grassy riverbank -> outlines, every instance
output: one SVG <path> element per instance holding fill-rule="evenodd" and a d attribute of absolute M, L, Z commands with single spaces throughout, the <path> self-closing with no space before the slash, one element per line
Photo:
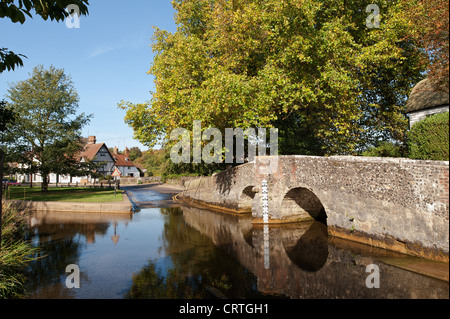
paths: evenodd
<path fill-rule="evenodd" d="M 37 250 L 28 241 L 24 240 L 26 230 L 27 214 L 8 203 L 3 202 L 2 223 L 1 222 L 2 231 L 0 257 L 0 299 L 5 299 L 15 297 L 20 297 L 24 290 L 24 284 L 26 280 L 24 272 L 30 261 L 34 260 Z"/>
<path fill-rule="evenodd" d="M 11 200 L 44 201 L 80 202 L 84 202 L 99 203 L 120 201 L 124 200 L 120 190 L 117 190 L 116 197 L 114 194 L 114 189 L 87 188 L 81 187 L 49 188 L 48 192 L 45 193 L 41 191 L 40 187 L 23 187 L 11 186 L 6 192 L 6 198 Z"/>

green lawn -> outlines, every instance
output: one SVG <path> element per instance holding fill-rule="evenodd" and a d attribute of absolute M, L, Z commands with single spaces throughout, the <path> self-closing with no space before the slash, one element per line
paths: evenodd
<path fill-rule="evenodd" d="M 123 200 L 122 195 L 120 190 L 117 190 L 116 198 L 114 195 L 114 189 L 87 188 L 79 187 L 49 188 L 48 193 L 42 193 L 40 187 L 33 187 L 33 188 L 22 186 L 11 186 L 6 192 L 6 198 L 13 200 L 51 201 L 80 202 L 106 202 L 121 201 Z"/>

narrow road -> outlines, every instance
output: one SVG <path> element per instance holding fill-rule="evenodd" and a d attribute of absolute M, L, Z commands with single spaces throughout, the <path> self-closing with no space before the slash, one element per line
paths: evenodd
<path fill-rule="evenodd" d="M 153 183 L 151 184 L 138 185 L 128 186 L 122 186 L 121 188 L 126 191 L 127 194 L 135 209 L 149 208 L 156 207 L 170 207 L 180 205 L 174 201 L 173 201 L 172 197 L 177 194 L 183 191 L 182 187 L 177 185 L 169 185 L 163 184 Z"/>

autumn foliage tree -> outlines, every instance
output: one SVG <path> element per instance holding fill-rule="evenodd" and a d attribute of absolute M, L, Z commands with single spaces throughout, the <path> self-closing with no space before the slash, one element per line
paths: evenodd
<path fill-rule="evenodd" d="M 406 19 L 399 19 L 399 13 L 403 9 L 400 1 L 382 0 L 377 3 L 381 15 L 379 28 L 367 27 L 366 20 L 369 15 L 365 8 L 374 1 L 346 0 L 274 0 L 266 1 L 244 0 L 174 0 L 173 4 L 176 11 L 177 32 L 172 33 L 156 28 L 153 39 L 154 60 L 148 73 L 155 77 L 155 89 L 148 103 L 133 103 L 122 101 L 118 106 L 126 110 L 125 121 L 135 130 L 135 137 L 148 146 L 167 140 L 171 131 L 178 127 L 192 129 L 193 120 L 201 120 L 203 129 L 212 126 L 221 130 L 225 128 L 274 127 L 279 128 L 280 152 L 284 154 L 353 154 L 366 145 L 381 139 L 403 140 L 407 126 L 404 104 L 411 87 L 421 79 L 423 67 L 418 63 L 422 54 L 411 40 L 407 39 L 408 25 Z"/>
<path fill-rule="evenodd" d="M 449 92 L 449 0 L 409 0 L 404 3 L 404 11 L 410 27 L 411 31 L 408 35 L 413 41 L 427 53 L 420 62 L 429 70 L 428 77 L 434 85 L 437 90 Z"/>

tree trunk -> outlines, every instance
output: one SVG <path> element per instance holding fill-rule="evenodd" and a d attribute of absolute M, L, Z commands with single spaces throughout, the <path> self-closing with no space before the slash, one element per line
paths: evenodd
<path fill-rule="evenodd" d="M 42 174 L 42 181 L 41 188 L 41 192 L 47 192 L 48 190 L 48 182 L 49 184 L 48 178 L 48 174 Z"/>
<path fill-rule="evenodd" d="M 5 158 L 5 154 L 3 150 L 1 148 L 0 150 L 0 178 L 1 182 L 0 193 L 0 253 L 2 248 L 1 246 L 2 236 L 2 219 L 3 199 L 3 166 Z"/>

